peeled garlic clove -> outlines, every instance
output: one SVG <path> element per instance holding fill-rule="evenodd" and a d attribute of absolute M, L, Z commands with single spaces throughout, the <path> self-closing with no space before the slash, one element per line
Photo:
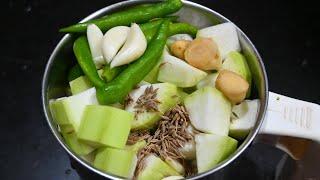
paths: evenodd
<path fill-rule="evenodd" d="M 103 35 L 102 45 L 102 49 L 103 55 L 108 64 L 109 63 L 110 63 L 117 53 L 121 47 L 122 47 L 126 40 L 129 32 L 130 30 L 130 28 L 126 26 L 119 26 L 112 28 L 106 32 L 104 36 Z"/>
<path fill-rule="evenodd" d="M 196 131 L 192 125 L 189 125 L 186 130 L 187 132 L 188 133 L 194 136 L 195 135 L 195 131 Z"/>
<path fill-rule="evenodd" d="M 190 141 L 190 142 L 185 143 L 183 146 L 178 149 L 181 154 L 182 154 L 185 159 L 190 160 L 196 159 L 196 150 L 195 143 L 194 141 Z"/>
<path fill-rule="evenodd" d="M 183 159 L 192 160 L 196 159 L 196 150 L 195 141 L 193 140 L 191 140 L 187 142 L 183 144 L 184 145 L 177 150 L 182 154 L 182 156 L 185 158 Z M 186 128 L 186 132 L 191 135 L 193 136 L 195 135 L 197 131 L 194 129 L 192 125 L 190 125 Z"/>
<path fill-rule="evenodd" d="M 146 49 L 147 45 L 147 42 L 143 32 L 137 24 L 133 23 L 131 26 L 127 39 L 125 43 L 121 49 L 112 61 L 110 66 L 113 67 L 120 66 L 126 64 L 128 64 L 137 59 L 143 54 Z"/>
<path fill-rule="evenodd" d="M 94 24 L 90 24 L 87 28 L 87 37 L 90 48 L 90 49 L 94 63 L 95 63 L 97 69 L 101 68 L 101 66 L 105 64 L 104 58 L 103 57 L 101 48 L 102 44 L 103 34 L 101 30 Z"/>

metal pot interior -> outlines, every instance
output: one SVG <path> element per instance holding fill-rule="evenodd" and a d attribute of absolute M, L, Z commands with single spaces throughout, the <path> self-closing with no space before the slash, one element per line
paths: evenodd
<path fill-rule="evenodd" d="M 45 116 L 50 127 L 54 135 L 66 151 L 75 159 L 80 163 L 92 171 L 109 178 L 115 178 L 116 176 L 99 171 L 86 162 L 80 157 L 74 154 L 65 144 L 58 130 L 57 126 L 54 122 L 51 115 L 48 104 L 50 99 L 54 99 L 59 97 L 66 96 L 66 87 L 68 87 L 67 74 L 69 68 L 76 63 L 75 56 L 74 58 L 72 47 L 75 36 L 67 35 L 63 37 L 52 53 L 47 65 L 43 79 L 42 90 L 42 98 Z M 190 178 L 193 179 L 200 178 L 210 174 L 222 168 L 231 162 L 243 152 L 253 140 L 257 134 L 262 123 L 267 104 L 268 94 L 267 77 L 261 57 L 254 46 L 245 34 L 238 28 L 238 34 L 242 48 L 242 52 L 246 57 L 253 76 L 253 98 L 259 98 L 261 102 L 259 113 L 255 127 L 244 141 L 240 143 L 236 152 L 227 159 L 211 170 Z M 180 17 L 179 21 L 190 23 L 200 28 L 230 21 L 218 13 L 201 5 L 188 1 L 184 1 L 184 7 L 177 13 Z M 97 11 L 86 18 L 82 21 L 85 21 L 99 17 L 116 11 L 125 9 L 129 7 L 151 1 L 143 0 L 134 0 L 122 2 L 109 6 Z"/>

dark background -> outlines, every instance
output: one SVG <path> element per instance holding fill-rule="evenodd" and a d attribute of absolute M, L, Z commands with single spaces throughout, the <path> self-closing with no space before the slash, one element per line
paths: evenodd
<path fill-rule="evenodd" d="M 44 69 L 50 53 L 63 35 L 57 32 L 60 27 L 74 23 L 98 9 L 102 8 L 117 1 L 97 0 L 84 1 L 74 0 L 63 1 L 59 0 L 1 0 L 0 47 L 0 76 L 1 88 L 0 99 L 4 102 L 0 104 L 1 121 L 0 130 L 0 179 L 29 179 L 42 180 L 79 179 L 77 173 L 72 169 L 67 155 L 54 138 L 46 124 L 41 105 L 41 82 Z M 319 51 L 319 10 L 317 5 L 307 1 L 251 1 L 229 0 L 198 1 L 199 2 L 219 12 L 237 24 L 246 33 L 256 46 L 263 57 L 269 78 L 270 90 L 282 94 L 320 104 L 319 70 L 320 66 Z M 258 144 L 251 147 L 229 167 L 215 175 L 216 179 L 275 179 L 276 166 L 285 155 L 280 151 L 265 145 Z M 289 159 L 286 163 L 285 168 L 289 169 L 289 173 L 282 170 L 284 179 L 290 179 L 290 170 L 294 163 Z M 319 166 L 319 162 L 314 165 Z"/>

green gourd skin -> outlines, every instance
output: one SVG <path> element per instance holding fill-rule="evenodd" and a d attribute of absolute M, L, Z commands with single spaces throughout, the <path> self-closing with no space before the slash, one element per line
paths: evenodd
<path fill-rule="evenodd" d="M 105 82 L 100 78 L 96 69 L 96 67 L 93 61 L 89 46 L 86 36 L 81 36 L 74 42 L 73 49 L 74 53 L 79 64 L 83 72 L 89 79 L 95 87 L 103 87 L 105 84 Z"/>
<path fill-rule="evenodd" d="M 144 54 L 140 58 L 130 65 L 123 71 L 113 80 L 102 87 L 98 85 L 97 92 L 97 98 L 100 104 L 111 104 L 119 102 L 122 102 L 127 95 L 134 87 L 137 84 L 148 74 L 159 61 L 166 43 L 167 38 L 169 29 L 170 21 L 165 20 L 160 26 L 158 31 L 149 44 Z"/>
<path fill-rule="evenodd" d="M 169 14 L 176 12 L 184 5 L 180 0 L 168 0 L 163 2 L 157 3 L 149 6 L 143 7 L 139 7 L 118 12 L 105 17 L 87 22 L 77 24 L 67 27 L 60 29 L 60 32 L 71 33 L 85 33 L 88 25 L 92 23 L 96 25 L 104 32 L 113 27 L 122 25 L 129 26 L 132 22 L 139 23 L 143 23 L 155 18 L 159 18 L 164 17 Z"/>

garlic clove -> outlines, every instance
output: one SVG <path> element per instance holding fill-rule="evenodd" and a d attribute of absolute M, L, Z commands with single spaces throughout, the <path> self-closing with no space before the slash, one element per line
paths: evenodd
<path fill-rule="evenodd" d="M 107 63 L 110 63 L 112 60 L 116 55 L 120 48 L 122 47 L 126 40 L 129 32 L 130 30 L 130 28 L 126 26 L 118 26 L 113 28 L 112 28 L 106 32 L 104 36 L 103 35 L 102 45 L 102 49 L 103 55 Z"/>
<path fill-rule="evenodd" d="M 128 64 L 137 59 L 143 54 L 147 47 L 147 42 L 143 32 L 142 31 L 139 26 L 135 23 L 134 22 L 131 26 L 128 36 L 125 43 L 118 53 L 114 58 L 111 63 L 111 68 L 119 66 L 126 64 Z"/>
<path fill-rule="evenodd" d="M 95 64 L 97 69 L 100 69 L 105 63 L 102 53 L 101 47 L 102 45 L 103 34 L 101 30 L 94 24 L 89 24 L 87 28 L 87 37 L 90 48 L 90 49 L 94 63 Z"/>

